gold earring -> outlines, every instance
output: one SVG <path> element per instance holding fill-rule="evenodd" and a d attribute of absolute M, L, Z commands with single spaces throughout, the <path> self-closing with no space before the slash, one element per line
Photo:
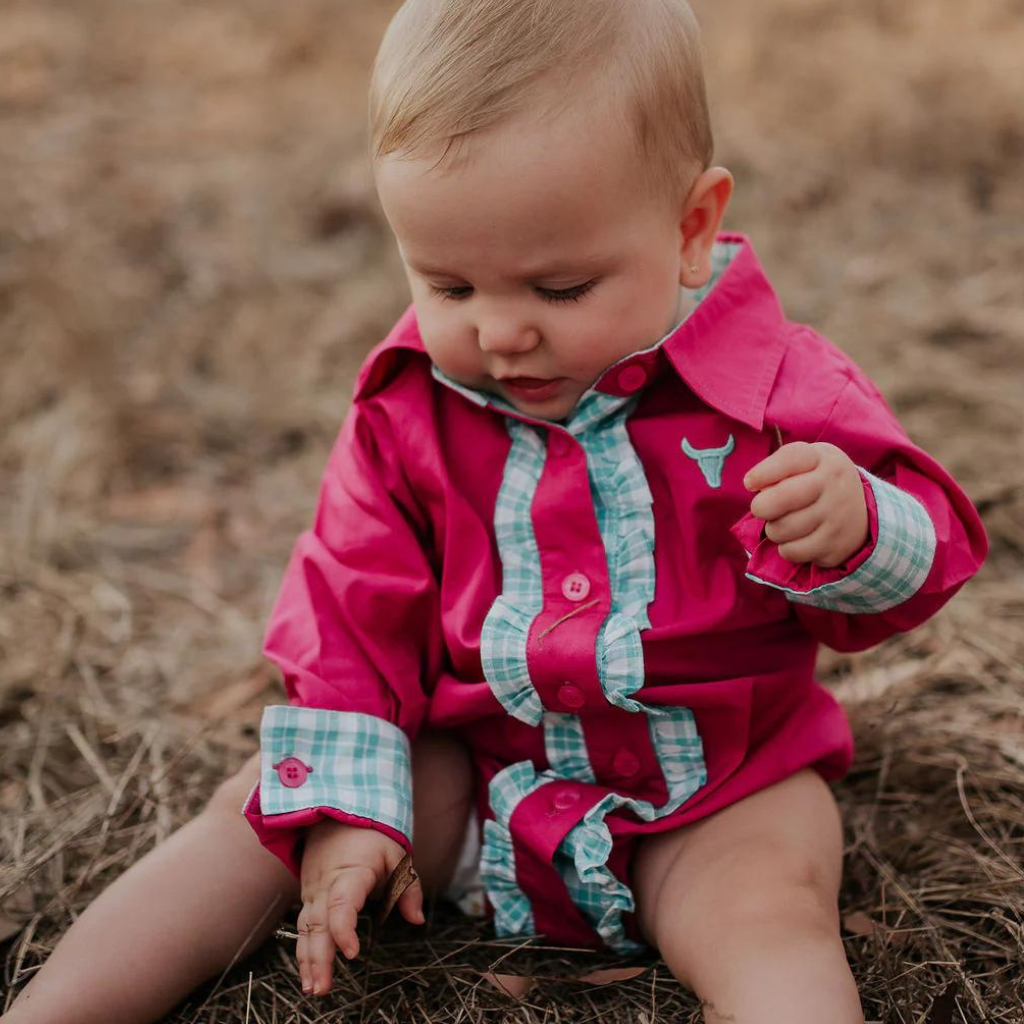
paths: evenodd
<path fill-rule="evenodd" d="M 691 273 L 696 274 L 699 272 L 699 267 L 696 265 L 691 265 L 689 269 Z"/>

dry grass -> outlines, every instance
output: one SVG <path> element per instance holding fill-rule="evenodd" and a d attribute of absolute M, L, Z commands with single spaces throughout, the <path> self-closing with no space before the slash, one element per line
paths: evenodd
<path fill-rule="evenodd" d="M 110 881 L 203 805 L 218 780 L 252 752 L 261 706 L 281 696 L 278 682 L 258 657 L 260 633 L 293 537 L 305 524 L 324 454 L 343 415 L 354 366 L 405 303 L 404 284 L 367 180 L 361 123 L 367 63 L 393 2 L 307 0 L 234 2 L 8 0 L 0 29 L 0 874 L 7 999 L 31 976 L 75 914 Z M 1021 989 L 1024 817 L 1024 429 L 1020 423 L 1024 376 L 1024 193 L 1021 189 L 1024 25 L 1019 0 L 707 0 L 696 4 L 705 23 L 721 160 L 736 171 L 739 189 L 728 226 L 750 232 L 793 318 L 812 321 L 851 352 L 878 381 L 914 437 L 954 471 L 982 509 L 994 546 L 987 567 L 941 615 L 913 634 L 856 657 L 823 654 L 822 673 L 850 710 L 859 746 L 854 770 L 836 788 L 848 828 L 843 933 L 869 1021 L 1021 1022 Z M 495 945 L 481 927 L 444 913 L 425 944 L 398 923 L 342 978 L 328 1005 L 301 997 L 286 936 L 198 992 L 167 1021 L 312 1021 L 346 1004 L 348 1021 L 697 1021 L 696 1003 L 655 962 L 640 978 L 601 988 L 560 980 L 542 981 L 518 1004 L 480 982 L 486 969 L 564 979 L 609 962 L 606 957 Z"/>

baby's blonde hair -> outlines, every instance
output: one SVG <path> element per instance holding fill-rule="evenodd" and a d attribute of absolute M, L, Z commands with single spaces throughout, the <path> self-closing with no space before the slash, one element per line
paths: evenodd
<path fill-rule="evenodd" d="M 440 145 L 444 154 L 469 136 L 526 110 L 544 87 L 568 100 L 582 82 L 603 84 L 620 103 L 632 126 L 649 185 L 676 195 L 692 181 L 694 174 L 710 165 L 713 146 L 702 67 L 698 25 L 687 0 L 406 0 L 389 25 L 376 59 L 370 91 L 371 156 L 375 163 L 389 154 L 412 155 Z"/>

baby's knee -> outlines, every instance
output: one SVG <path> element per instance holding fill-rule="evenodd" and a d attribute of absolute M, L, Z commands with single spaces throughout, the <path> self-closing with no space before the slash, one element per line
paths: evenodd
<path fill-rule="evenodd" d="M 838 898 L 820 879 L 811 865 L 807 869 L 753 879 L 735 879 L 732 885 L 723 891 L 713 913 L 723 928 L 734 932 L 748 929 L 782 927 L 789 922 L 797 932 L 839 930 Z"/>
<path fill-rule="evenodd" d="M 705 873 L 709 898 L 703 900 L 703 907 L 708 916 L 719 920 L 725 928 L 736 929 L 789 920 L 838 928 L 838 878 L 842 866 L 831 863 L 831 858 L 825 863 L 809 851 L 795 850 L 791 844 L 760 836 L 760 843 L 752 849 L 742 848 L 720 854 L 716 864 Z"/>
<path fill-rule="evenodd" d="M 472 792 L 473 770 L 471 758 L 467 747 L 456 735 L 448 731 L 432 730 L 421 733 L 413 744 L 412 751 L 413 788 L 414 798 L 424 797 L 433 806 L 444 805 L 450 802 L 469 802 Z"/>

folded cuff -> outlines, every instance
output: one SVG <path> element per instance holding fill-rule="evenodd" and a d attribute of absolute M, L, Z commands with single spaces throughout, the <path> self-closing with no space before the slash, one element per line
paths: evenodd
<path fill-rule="evenodd" d="M 261 768 L 259 781 L 241 810 L 265 846 L 298 874 L 297 844 L 305 828 L 326 816 L 361 827 L 377 828 L 410 850 L 412 834 L 412 788 L 410 743 L 403 730 L 373 715 L 273 704 L 264 709 L 261 727 Z"/>
<path fill-rule="evenodd" d="M 932 566 L 936 544 L 935 530 L 927 511 L 916 498 L 859 467 L 869 518 L 869 536 L 865 545 L 842 565 L 827 570 L 811 563 L 794 563 L 780 557 L 777 544 L 762 536 L 763 521 L 748 513 L 730 531 L 742 543 L 749 558 L 746 574 L 748 579 L 783 591 L 791 601 L 842 613 L 879 613 L 899 605 L 914 595 L 924 583 Z"/>

